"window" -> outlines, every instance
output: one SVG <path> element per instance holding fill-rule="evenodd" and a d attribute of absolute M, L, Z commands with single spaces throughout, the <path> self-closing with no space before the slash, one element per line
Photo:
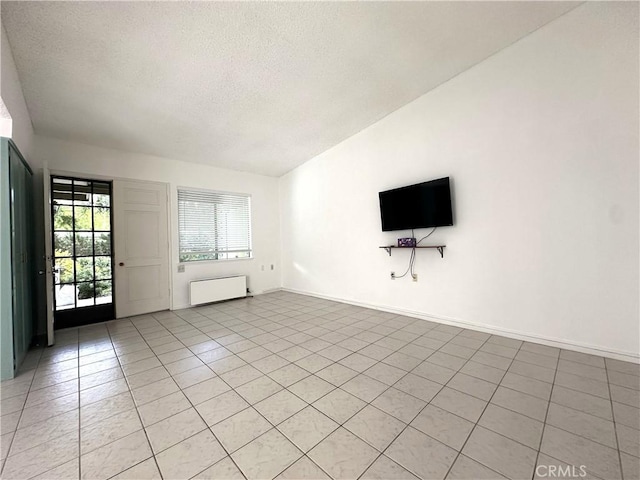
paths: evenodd
<path fill-rule="evenodd" d="M 241 194 L 233 194 L 209 191 L 187 190 L 178 189 L 179 245 L 179 262 L 244 258 L 252 258 L 251 238 L 250 196 Z"/>

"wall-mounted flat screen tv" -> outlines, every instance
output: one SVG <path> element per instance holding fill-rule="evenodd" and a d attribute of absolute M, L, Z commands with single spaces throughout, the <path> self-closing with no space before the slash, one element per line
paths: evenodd
<path fill-rule="evenodd" d="M 450 185 L 449 176 L 440 179 L 380 192 L 379 197 L 382 226 L 383 231 L 405 230 L 453 225 Z"/>

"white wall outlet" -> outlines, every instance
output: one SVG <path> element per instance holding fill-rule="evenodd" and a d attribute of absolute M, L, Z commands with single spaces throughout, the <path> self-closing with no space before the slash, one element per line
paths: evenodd
<path fill-rule="evenodd" d="M 261 265 L 261 271 L 264 271 L 265 270 L 265 266 L 263 265 Z"/>
<path fill-rule="evenodd" d="M 177 269 L 178 273 L 184 273 L 185 271 L 185 265 L 183 264 L 179 264 Z"/>
<path fill-rule="evenodd" d="M 412 276 L 413 282 L 417 282 L 418 280 L 418 275 L 419 274 L 416 273 L 412 274 Z"/>
<path fill-rule="evenodd" d="M 396 279 L 395 274 L 395 272 L 391 272 L 390 275 L 391 280 L 395 280 Z"/>

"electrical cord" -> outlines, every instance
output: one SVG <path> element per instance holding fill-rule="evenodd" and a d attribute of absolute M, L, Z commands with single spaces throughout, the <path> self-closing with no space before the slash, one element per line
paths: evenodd
<path fill-rule="evenodd" d="M 400 276 L 396 276 L 395 279 L 397 279 L 405 277 L 409 272 L 410 271 L 412 271 L 413 264 L 415 259 L 415 247 L 412 251 L 410 258 L 409 265 L 407 269 L 404 273 L 404 274 Z"/>
<path fill-rule="evenodd" d="M 411 277 L 414 278 L 414 274 L 413 270 L 415 262 L 415 246 L 412 251 L 413 256 L 412 260 L 410 264 Z"/>
<path fill-rule="evenodd" d="M 424 240 L 430 236 L 436 231 L 437 227 L 434 227 L 432 231 L 428 234 L 416 242 L 416 246 L 417 246 Z M 413 279 L 414 277 L 414 272 L 413 270 L 415 262 L 415 249 L 414 247 L 413 252 L 414 255 L 410 265 L 411 275 Z"/>
<path fill-rule="evenodd" d="M 408 267 L 404 274 L 399 276 L 394 277 L 397 279 L 405 277 L 410 271 L 412 278 L 414 275 L 414 267 L 415 263 L 416 251 L 415 247 L 414 247 L 411 254 Z M 420 243 L 424 240 L 430 236 L 436 231 L 437 227 L 434 227 L 432 231 L 428 234 L 415 243 L 417 247 Z M 415 238 L 415 233 L 413 228 L 412 231 L 412 238 Z"/>
<path fill-rule="evenodd" d="M 432 231 L 424 237 L 420 239 L 420 240 L 416 242 L 416 245 L 420 244 L 421 242 L 430 236 L 436 231 L 437 227 L 434 227 Z"/>

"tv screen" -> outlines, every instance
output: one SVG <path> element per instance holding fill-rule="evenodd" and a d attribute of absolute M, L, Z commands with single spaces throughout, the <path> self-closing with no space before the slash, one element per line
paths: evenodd
<path fill-rule="evenodd" d="M 379 194 L 380 207 L 383 231 L 403 230 L 453 225 L 449 177 L 381 192 Z"/>

